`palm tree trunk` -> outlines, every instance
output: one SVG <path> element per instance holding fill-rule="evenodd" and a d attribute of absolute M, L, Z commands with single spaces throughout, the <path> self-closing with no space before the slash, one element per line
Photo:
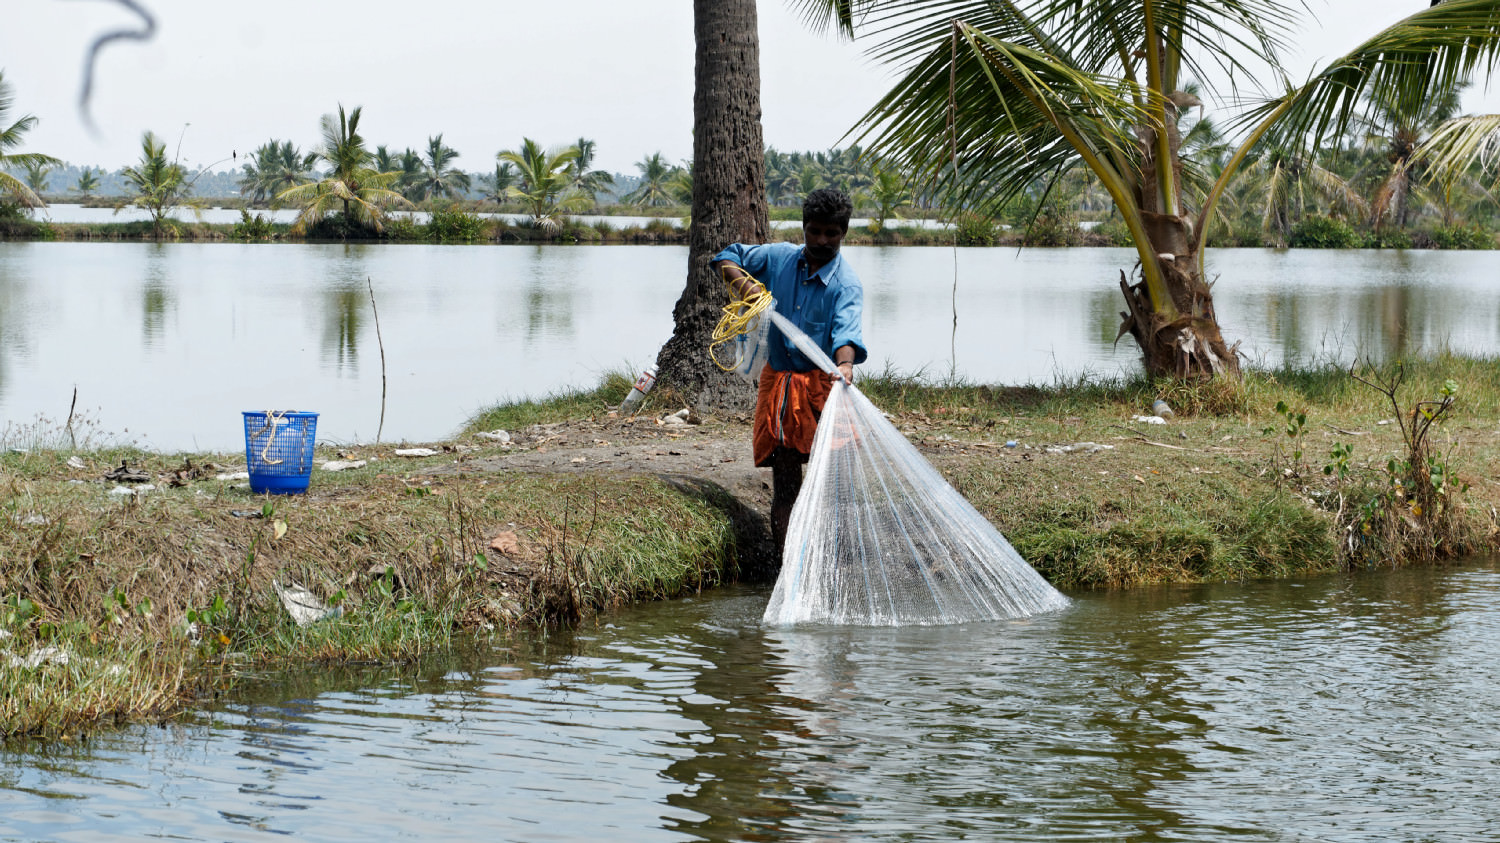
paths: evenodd
<path fill-rule="evenodd" d="M 729 293 L 707 264 L 713 254 L 731 242 L 762 243 L 769 238 L 760 97 L 757 18 L 754 0 L 694 0 L 696 54 L 695 67 L 693 200 L 687 282 L 674 310 L 674 332 L 657 357 L 659 383 L 676 390 L 684 401 L 700 408 L 748 409 L 754 402 L 754 389 L 735 375 L 720 371 L 710 359 L 707 347 Z"/>
<path fill-rule="evenodd" d="M 1154 261 L 1161 275 L 1162 300 L 1158 300 L 1144 279 L 1132 285 L 1121 270 L 1119 284 L 1128 309 L 1122 312 L 1121 336 L 1128 332 L 1137 340 L 1147 376 L 1184 378 L 1239 374 L 1237 350 L 1226 345 L 1217 321 L 1211 291 L 1200 271 L 1201 234 L 1195 232 L 1187 216 L 1155 213 L 1141 210 Z"/>

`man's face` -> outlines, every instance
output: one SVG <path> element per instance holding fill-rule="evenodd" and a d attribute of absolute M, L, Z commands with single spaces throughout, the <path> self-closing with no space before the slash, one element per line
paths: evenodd
<path fill-rule="evenodd" d="M 804 223 L 805 255 L 811 264 L 820 267 L 832 261 L 838 252 L 846 232 L 845 228 L 834 222 L 829 221 L 809 220 Z"/>

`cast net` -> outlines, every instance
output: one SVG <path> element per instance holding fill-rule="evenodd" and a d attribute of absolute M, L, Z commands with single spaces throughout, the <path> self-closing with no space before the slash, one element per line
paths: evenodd
<path fill-rule="evenodd" d="M 994 526 L 964 499 L 856 387 L 836 382 L 818 424 L 804 483 L 791 515 L 781 571 L 763 618 L 770 625 L 809 623 L 879 626 L 948 624 L 1022 617 L 1062 608 L 1069 601 L 1026 563 Z M 772 311 L 773 322 L 820 367 L 832 371 L 833 363 L 789 322 Z"/>

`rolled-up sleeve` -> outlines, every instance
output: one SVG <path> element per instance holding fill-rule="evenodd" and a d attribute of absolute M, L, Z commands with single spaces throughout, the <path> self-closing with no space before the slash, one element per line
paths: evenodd
<path fill-rule="evenodd" d="M 710 262 L 729 261 L 743 268 L 753 276 L 759 278 L 764 275 L 768 264 L 768 248 L 764 245 L 753 245 L 734 243 L 724 248 L 712 258 Z"/>

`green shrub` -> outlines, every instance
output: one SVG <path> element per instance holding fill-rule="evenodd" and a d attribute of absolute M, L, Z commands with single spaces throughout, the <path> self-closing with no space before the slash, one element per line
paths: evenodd
<path fill-rule="evenodd" d="M 1432 247 L 1438 249 L 1462 250 L 1479 249 L 1494 249 L 1496 245 L 1495 235 L 1475 225 L 1458 225 L 1454 226 L 1441 226 L 1434 229 L 1431 234 Z"/>
<path fill-rule="evenodd" d="M 955 223 L 955 233 L 958 244 L 964 246 L 993 246 L 997 242 L 999 229 L 997 222 L 989 216 L 972 212 L 966 212 L 959 215 Z"/>
<path fill-rule="evenodd" d="M 242 207 L 240 211 L 241 220 L 234 225 L 232 236 L 235 240 L 249 241 L 270 240 L 274 235 L 274 227 L 271 221 L 258 213 L 253 216 Z"/>
<path fill-rule="evenodd" d="M 1362 244 L 1361 238 L 1348 223 L 1341 220 L 1319 215 L 1309 215 L 1294 225 L 1288 245 L 1298 248 L 1319 248 L 1334 249 L 1355 248 Z"/>
<path fill-rule="evenodd" d="M 1413 248 L 1413 239 L 1408 232 L 1398 229 L 1377 229 L 1366 234 L 1364 248 L 1395 249 L 1408 249 Z"/>
<path fill-rule="evenodd" d="M 1073 216 L 1060 209 L 1048 206 L 1023 230 L 1022 239 L 1023 245 L 1047 247 L 1062 247 L 1078 245 L 1082 238 L 1082 231 Z"/>
<path fill-rule="evenodd" d="M 429 221 L 423 226 L 427 238 L 439 243 L 454 242 L 471 242 L 483 238 L 485 221 L 477 215 L 456 208 L 432 210 Z"/>

